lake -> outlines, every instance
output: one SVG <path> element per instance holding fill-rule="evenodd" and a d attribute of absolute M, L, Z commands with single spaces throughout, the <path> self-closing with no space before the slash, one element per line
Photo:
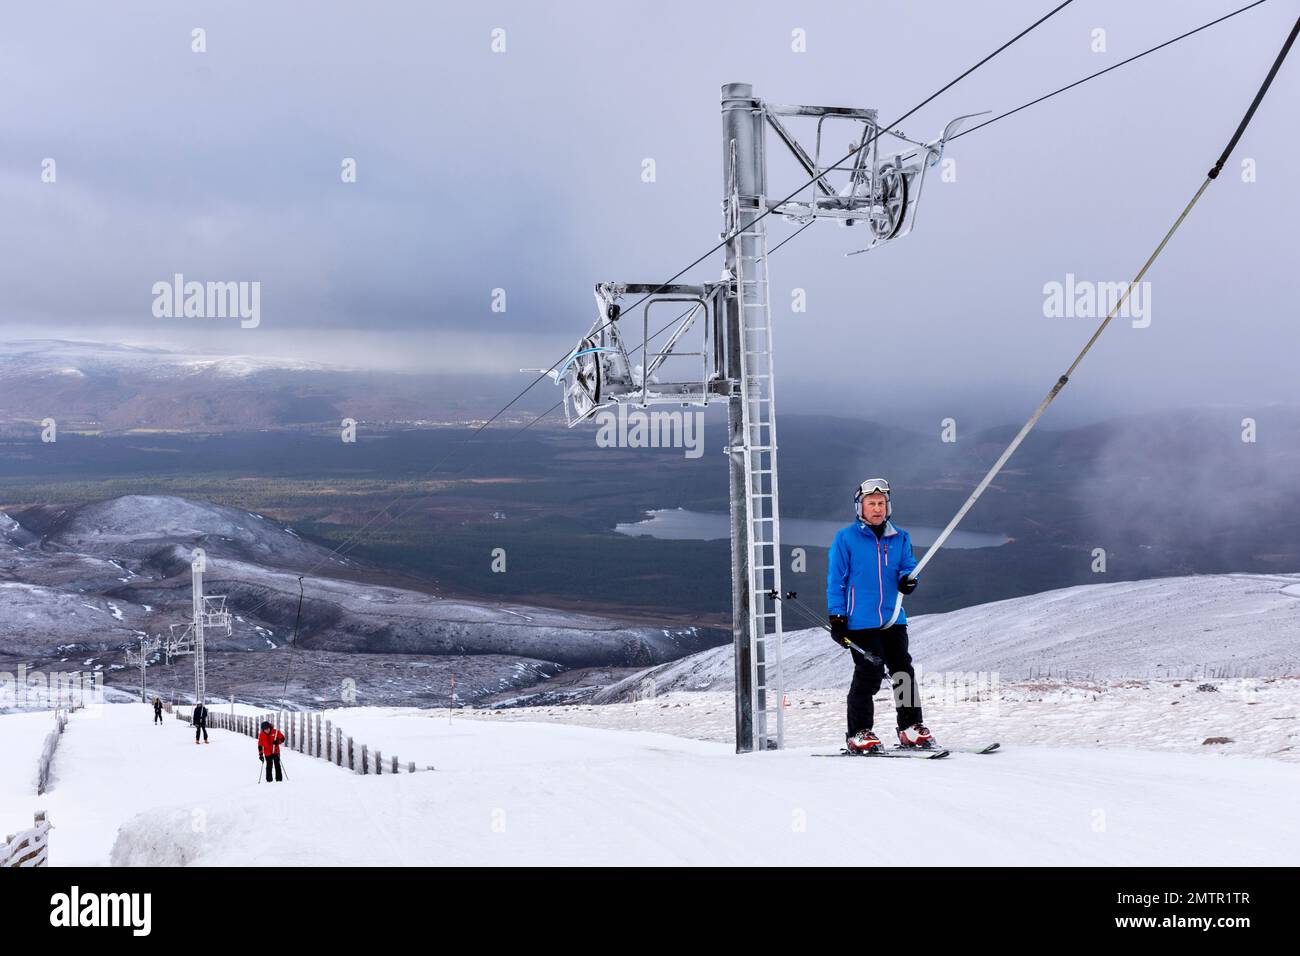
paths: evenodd
<path fill-rule="evenodd" d="M 728 513 L 698 512 L 679 508 L 649 511 L 645 520 L 616 524 L 615 532 L 630 536 L 647 536 L 670 540 L 709 540 L 730 539 L 730 521 Z M 782 518 L 781 523 L 781 542 L 783 546 L 798 545 L 828 548 L 839 530 L 847 525 L 848 521 Z M 1010 541 L 1005 535 L 957 530 L 951 534 L 944 546 L 969 549 L 1000 546 Z M 917 547 L 929 546 L 938 536 L 942 528 L 907 525 L 906 529 Z"/>

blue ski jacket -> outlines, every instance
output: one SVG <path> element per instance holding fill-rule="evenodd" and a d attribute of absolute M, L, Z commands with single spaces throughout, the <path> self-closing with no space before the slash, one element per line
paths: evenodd
<path fill-rule="evenodd" d="M 913 554 L 908 532 L 897 528 L 887 519 L 884 534 L 878 539 L 864 521 L 859 520 L 837 532 L 829 553 L 827 581 L 827 614 L 847 616 L 849 629 L 880 628 L 892 614 L 898 591 L 898 581 L 913 570 L 918 563 Z M 902 610 L 896 624 L 907 624 L 906 611 Z"/>

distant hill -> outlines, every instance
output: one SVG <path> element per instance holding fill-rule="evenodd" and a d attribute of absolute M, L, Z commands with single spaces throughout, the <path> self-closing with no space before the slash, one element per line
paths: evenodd
<path fill-rule="evenodd" d="M 1085 678 L 1300 676 L 1300 573 L 1288 575 L 1219 574 L 1078 586 L 909 619 L 909 643 L 914 660 L 927 672 L 995 672 L 1006 680 L 1040 676 Z M 724 646 L 637 673 L 595 695 L 596 704 L 642 696 L 647 681 L 652 681 L 655 695 L 673 691 L 728 690 L 734 687 L 732 649 Z M 835 648 L 824 629 L 788 631 L 783 642 L 784 685 L 789 689 L 847 687 L 852 674 L 851 652 Z"/>
<path fill-rule="evenodd" d="M 348 678 L 371 703 L 426 701 L 443 705 L 450 696 L 450 676 L 459 675 L 457 698 L 464 702 L 533 684 L 574 667 L 633 668 L 675 659 L 726 640 L 726 634 L 708 629 L 631 626 L 610 618 L 506 603 L 477 603 L 368 582 L 379 573 L 337 556 L 270 518 L 233 508 L 169 496 L 131 495 L 71 508 L 35 507 L 0 517 L 0 659 L 27 662 L 35 668 L 105 670 L 115 683 L 132 683 L 120 652 L 144 635 L 163 635 L 190 618 L 192 550 L 201 547 L 207 556 L 206 594 L 226 595 L 235 619 L 230 636 L 219 630 L 208 634 L 209 688 L 218 696 L 237 690 L 245 700 L 275 700 L 290 670 L 284 651 L 292 639 L 294 685 L 302 699 L 337 700 L 341 683 Z M 182 694 L 192 685 L 186 663 L 168 678 Z M 298 617 L 300 576 L 302 583 L 301 621 Z"/>
<path fill-rule="evenodd" d="M 0 432 L 23 434 L 47 417 L 56 419 L 60 428 L 111 433 L 135 430 L 219 431 L 317 425 L 337 427 L 344 417 L 373 422 L 463 422 L 496 411 L 498 391 L 514 384 L 513 377 L 486 383 L 483 377 L 386 372 L 257 355 L 197 353 L 130 344 L 50 339 L 0 342 Z M 540 392 L 537 402 L 551 397 L 549 392 Z"/>

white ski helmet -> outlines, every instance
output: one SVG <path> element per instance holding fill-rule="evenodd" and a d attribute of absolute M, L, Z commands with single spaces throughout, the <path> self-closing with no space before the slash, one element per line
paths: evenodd
<path fill-rule="evenodd" d="M 887 504 L 886 509 L 886 520 L 892 515 L 892 498 L 888 481 L 883 478 L 871 478 L 864 481 L 857 487 L 854 497 L 854 504 L 855 518 L 861 521 L 861 501 L 864 496 L 879 492 L 885 495 Z"/>

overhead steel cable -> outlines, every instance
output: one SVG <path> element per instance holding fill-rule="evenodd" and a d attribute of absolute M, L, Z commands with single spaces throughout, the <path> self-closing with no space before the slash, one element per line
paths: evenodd
<path fill-rule="evenodd" d="M 891 123 L 879 128 L 873 136 L 867 137 L 833 165 L 838 165 L 866 148 L 888 129 L 898 125 L 962 80 L 992 60 L 1008 48 L 1074 2 L 1074 0 L 1064 0 L 1059 4 L 927 97 Z M 791 200 L 821 178 L 820 173 L 799 186 L 778 203 L 772 204 L 752 220 L 738 228 L 644 296 L 625 311 L 631 311 L 722 248 L 738 234 L 748 229 L 771 214 L 773 208 Z M 462 446 L 467 444 L 571 356 L 571 349 L 458 444 L 454 446 L 426 472 L 425 476 L 432 474 Z M 338 545 L 329 554 L 306 572 L 310 573 L 323 565 L 340 549 L 347 547 L 409 493 L 403 492 Z M 269 603 L 269 599 L 245 614 L 250 614 Z M 608 327 L 613 322 L 608 322 L 594 330 L 592 334 Z"/>
<path fill-rule="evenodd" d="M 1011 110 L 1005 112 L 989 120 L 954 135 L 949 141 L 955 140 L 967 134 L 983 128 L 1001 119 L 1005 118 L 1060 94 L 1122 67 L 1152 53 L 1165 48 L 1223 22 L 1262 4 L 1267 2 L 1267 0 L 1255 0 L 1255 1 L 1229 13 L 1215 19 L 1207 22 L 1193 29 L 1172 38 L 1125 59 L 1102 70 L 1093 73 L 1069 84 L 1042 96 L 1036 98 Z M 528 423 L 509 436 L 505 441 L 508 442 L 513 440 L 525 431 L 529 430 L 533 426 L 558 410 L 562 407 L 563 401 L 556 403 L 546 410 L 541 413 Z M 811 219 L 809 222 L 802 225 L 790 235 L 786 237 L 769 250 L 768 255 L 769 257 L 790 241 L 799 235 L 816 221 Z M 346 554 L 355 546 L 351 543 L 375 520 L 383 514 L 383 512 L 377 515 L 369 522 L 341 544 L 337 547 L 344 550 L 339 551 L 340 554 Z M 567 355 L 552 365 L 550 369 L 527 387 L 509 403 L 503 407 L 503 411 L 524 395 L 543 378 L 551 371 L 568 359 L 570 355 Z M 646 341 L 652 341 L 657 338 L 678 322 L 685 314 L 672 321 L 650 336 Z M 472 435 L 462 441 L 461 444 L 466 444 L 470 441 L 484 428 L 502 412 L 498 412 L 497 416 L 485 423 Z M 908 117 L 921 106 L 918 106 L 891 125 L 895 125 Z M 434 466 L 431 470 L 436 470 L 455 450 L 454 448 L 444 459 Z M 634 308 L 655 293 L 651 293 L 644 297 L 630 308 Z M 669 283 L 683 274 L 692 266 L 688 266 L 686 270 L 683 270 L 669 280 Z M 792 196 L 800 192 L 810 184 L 817 180 L 811 180 L 810 183 L 802 185 Z M 639 345 L 628 354 L 633 355 L 644 347 Z M 394 520 L 409 512 L 409 508 L 400 514 L 393 517 L 390 521 Z M 717 250 L 722 244 L 726 244 L 724 239 L 724 243 L 714 247 L 706 256 Z M 599 326 L 596 331 L 607 327 L 610 323 L 606 322 L 605 325 Z M 402 496 L 398 496 L 388 507 L 400 500 Z M 927 102 L 939 93 L 936 93 L 926 100 Z M 753 222 L 757 222 L 762 216 L 756 218 Z M 850 152 L 849 156 L 854 155 Z"/>
<path fill-rule="evenodd" d="M 1102 70 L 1098 71 L 1057 89 L 1052 92 L 1036 98 L 1011 110 L 1005 112 L 989 120 L 956 134 L 949 139 L 950 142 L 968 134 L 1044 101 L 1076 87 L 1144 57 L 1149 54 L 1165 48 L 1260 5 L 1267 2 L 1267 0 L 1254 0 L 1256 1 L 1201 25 L 1184 33 L 1158 44 Z M 512 440 L 562 407 L 563 401 L 554 404 L 507 438 L 506 443 Z M 769 250 L 768 254 L 769 258 L 784 245 L 799 235 L 816 221 L 814 219 L 802 225 L 790 235 L 786 237 Z M 647 342 L 653 341 L 677 323 L 683 317 L 679 316 L 648 337 Z M 540 381 L 540 378 L 532 383 L 511 402 L 517 401 L 524 394 Z M 912 114 L 920 106 L 918 106 L 891 125 L 895 125 Z M 554 364 L 548 372 L 555 369 L 559 365 L 566 361 L 569 355 Z M 629 308 L 634 308 L 655 293 L 650 293 Z M 632 355 L 641 350 L 643 346 L 639 345 L 628 354 Z M 800 192 L 815 180 L 811 180 L 809 184 L 804 184 L 792 196 Z M 607 322 L 603 325 L 598 327 L 595 331 L 599 331 L 611 324 Z M 462 444 L 468 443 L 475 436 L 471 435 L 468 439 L 463 440 Z M 686 270 L 681 271 L 673 279 L 680 277 Z M 715 246 L 710 252 L 716 251 L 721 246 Z M 756 218 L 753 222 L 757 222 L 762 216 Z M 540 377 L 544 379 L 546 372 Z M 395 520 L 399 515 L 390 520 Z M 850 152 L 849 156 L 854 155 Z M 435 465 L 435 469 L 439 466 Z"/>
<path fill-rule="evenodd" d="M 1076 87 L 1198 33 L 1267 2 L 1267 0 L 1256 0 L 1249 4 L 1173 38 L 1080 79 L 960 132 L 951 137 L 948 141 L 951 142 Z"/>
<path fill-rule="evenodd" d="M 1256 0 L 1247 5 L 1152 47 L 1104 69 L 1091 74 L 1060 88 L 954 135 L 947 141 L 950 142 L 1076 87 L 1169 46 L 1269 1 Z M 816 220 L 810 220 L 769 250 L 769 257 L 813 224 Z M 563 403 L 559 401 L 518 431 L 515 435 L 527 430 L 539 421 L 560 409 Z M 648 337 L 647 342 L 653 341 L 675 324 L 670 323 Z M 643 346 L 637 346 L 630 354 L 640 350 Z"/>
<path fill-rule="evenodd" d="M 1033 413 L 908 576 L 914 580 L 939 550 L 956 527 L 979 498 L 1069 380 L 1071 376 L 1127 300 L 1134 287 L 1141 281 L 1210 185 L 1217 177 L 1253 117 L 1300 32 L 1300 18 L 1298 18 L 1250 105 L 1224 149 L 1196 191 L 1103 320 L 1063 374 L 1057 380 Z M 893 626 L 901 612 L 903 594 L 899 591 L 890 620 L 882 625 L 882 629 Z"/>

